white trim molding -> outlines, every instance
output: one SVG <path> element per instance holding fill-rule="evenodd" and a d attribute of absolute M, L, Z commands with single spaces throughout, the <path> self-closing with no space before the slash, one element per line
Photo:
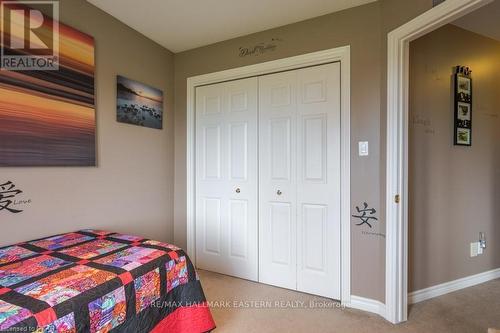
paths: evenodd
<path fill-rule="evenodd" d="M 423 289 L 413 292 L 408 295 L 408 300 L 409 304 L 412 304 L 420 302 L 440 296 L 463 289 L 484 283 L 493 280 L 500 278 L 500 268 L 469 276 Z"/>
<path fill-rule="evenodd" d="M 493 1 L 494 0 L 447 0 L 388 34 L 388 76 L 387 117 L 386 210 L 386 319 L 393 323 L 399 323 L 407 320 L 408 288 L 407 284 L 408 266 L 408 120 L 409 46 L 410 42 L 432 31 Z"/>
<path fill-rule="evenodd" d="M 377 300 L 362 297 L 358 296 L 352 295 L 350 304 L 346 304 L 347 307 L 360 310 L 369 312 L 377 314 L 384 317 L 386 312 L 385 304 Z"/>
<path fill-rule="evenodd" d="M 199 86 L 290 70 L 334 62 L 340 62 L 341 66 L 341 197 L 341 302 L 347 304 L 351 301 L 351 257 L 350 206 L 350 68 L 350 45 L 337 48 L 251 65 L 193 77 L 187 79 L 187 194 L 187 252 L 196 265 L 195 222 L 195 89 Z"/>

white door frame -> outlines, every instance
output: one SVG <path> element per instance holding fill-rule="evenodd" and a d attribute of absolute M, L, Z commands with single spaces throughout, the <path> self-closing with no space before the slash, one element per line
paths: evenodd
<path fill-rule="evenodd" d="M 199 86 L 256 76 L 334 62 L 341 62 L 341 300 L 343 304 L 350 304 L 351 296 L 351 256 L 350 241 L 351 237 L 350 230 L 350 46 L 336 48 L 257 64 L 188 78 L 187 83 L 187 207 L 187 251 L 196 266 L 195 235 L 195 98 L 195 88 Z"/>
<path fill-rule="evenodd" d="M 408 157 L 409 71 L 409 46 L 410 42 L 489 3 L 494 0 L 448 0 L 398 28 L 388 34 L 388 83 L 387 120 L 386 213 L 386 319 L 393 323 L 407 321 L 408 294 Z"/>

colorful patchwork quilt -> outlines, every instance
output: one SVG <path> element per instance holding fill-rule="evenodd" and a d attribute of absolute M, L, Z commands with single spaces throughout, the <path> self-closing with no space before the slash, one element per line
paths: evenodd
<path fill-rule="evenodd" d="M 198 333 L 212 331 L 215 326 L 199 280 L 192 263 L 182 249 L 169 244 L 139 237 L 97 230 L 82 230 L 0 248 L 0 332 L 41 332 L 45 333 L 60 332 L 136 332 L 189 332 Z"/>

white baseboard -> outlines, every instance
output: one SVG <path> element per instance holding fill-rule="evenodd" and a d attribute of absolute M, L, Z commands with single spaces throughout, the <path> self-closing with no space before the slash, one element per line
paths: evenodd
<path fill-rule="evenodd" d="M 352 295 L 351 298 L 350 303 L 345 306 L 356 309 L 373 313 L 377 314 L 385 318 L 386 313 L 385 304 L 377 300 Z"/>
<path fill-rule="evenodd" d="M 409 293 L 408 298 L 408 303 L 412 304 L 416 303 L 433 298 L 476 285 L 496 279 L 500 277 L 500 268 L 493 270 L 462 278 L 452 281 L 444 283 L 434 286 Z"/>

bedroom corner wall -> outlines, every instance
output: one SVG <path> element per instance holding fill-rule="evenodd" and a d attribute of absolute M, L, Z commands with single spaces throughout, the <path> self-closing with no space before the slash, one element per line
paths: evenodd
<path fill-rule="evenodd" d="M 173 54 L 107 14 L 83 0 L 60 1 L 60 21 L 95 37 L 96 62 L 95 75 L 97 138 L 97 167 L 74 167 L 0 168 L 0 181 L 12 181 L 23 192 L 23 199 L 31 199 L 31 204 L 27 205 L 22 213 L 14 214 L 0 210 L 0 246 L 84 228 L 96 228 L 136 234 L 163 241 L 173 241 L 174 124 L 173 120 L 174 86 Z M 163 131 L 125 124 L 116 122 L 116 77 L 119 74 L 163 90 L 164 94 L 164 110 Z"/>

